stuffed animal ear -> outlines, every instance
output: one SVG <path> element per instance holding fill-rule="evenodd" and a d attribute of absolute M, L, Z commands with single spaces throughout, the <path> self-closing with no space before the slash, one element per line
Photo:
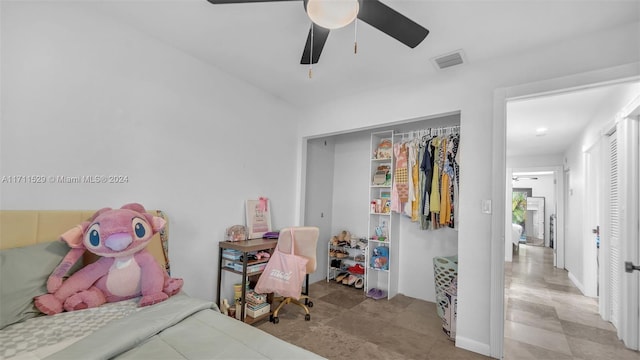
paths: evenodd
<path fill-rule="evenodd" d="M 60 236 L 60 239 L 64 241 L 72 248 L 84 248 L 83 241 L 84 232 L 89 223 L 85 221 L 85 223 L 78 225 L 67 231 Z"/>
<path fill-rule="evenodd" d="M 166 223 L 166 222 L 163 218 L 155 216 L 153 216 L 152 219 L 151 223 L 153 230 L 154 233 L 156 233 L 160 231 L 165 227 Z"/>

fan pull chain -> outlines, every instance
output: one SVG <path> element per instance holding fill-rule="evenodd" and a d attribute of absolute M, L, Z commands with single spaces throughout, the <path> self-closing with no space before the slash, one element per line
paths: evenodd
<path fill-rule="evenodd" d="M 311 24 L 311 28 L 310 47 L 310 54 L 309 67 L 308 76 L 310 80 L 312 77 L 312 70 L 313 56 L 314 36 L 314 26 L 312 22 Z"/>
<path fill-rule="evenodd" d="M 354 22 L 354 54 L 357 54 L 357 27 L 358 19 L 356 18 Z"/>

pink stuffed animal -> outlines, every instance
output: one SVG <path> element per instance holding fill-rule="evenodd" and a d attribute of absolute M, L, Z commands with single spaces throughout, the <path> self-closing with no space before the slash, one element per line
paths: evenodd
<path fill-rule="evenodd" d="M 60 313 L 64 310 L 70 311 L 96 307 L 108 302 L 115 302 L 141 296 L 139 306 L 148 306 L 162 301 L 179 292 L 183 284 L 183 279 L 171 278 L 146 249 L 154 234 L 163 229 L 166 223 L 164 219 L 148 214 L 142 205 L 133 203 L 125 205 L 119 209 L 104 208 L 96 212 L 89 221 L 83 223 L 64 233 L 60 238 L 72 248 L 47 281 L 47 289 L 49 293 L 35 298 L 35 305 L 42 312 L 48 315 Z M 63 282 L 62 278 L 76 261 L 83 255 L 85 249 L 100 256 L 99 260 L 79 270 Z"/>

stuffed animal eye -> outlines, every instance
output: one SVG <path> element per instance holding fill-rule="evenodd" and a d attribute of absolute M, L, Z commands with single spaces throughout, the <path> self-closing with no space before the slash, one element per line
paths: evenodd
<path fill-rule="evenodd" d="M 87 235 L 87 239 L 90 245 L 94 247 L 95 247 L 99 246 L 100 242 L 100 238 L 99 229 L 100 229 L 99 224 L 95 224 L 90 227 L 88 232 Z"/>
<path fill-rule="evenodd" d="M 145 236 L 149 230 L 147 225 L 143 220 L 138 218 L 134 218 L 132 222 L 133 229 L 135 234 L 137 238 L 141 238 L 145 237 Z"/>
<path fill-rule="evenodd" d="M 143 225 L 141 223 L 137 223 L 135 226 L 135 230 L 136 236 L 141 237 L 139 238 L 144 237 L 144 236 L 146 232 Z"/>

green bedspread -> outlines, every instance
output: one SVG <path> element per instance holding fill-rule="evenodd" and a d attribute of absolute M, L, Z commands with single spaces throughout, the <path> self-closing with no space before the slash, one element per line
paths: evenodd
<path fill-rule="evenodd" d="M 221 314 L 214 303 L 190 297 L 181 293 L 174 296 L 164 302 L 143 308 L 129 316 L 112 322 L 79 341 L 47 358 L 52 360 L 87 359 L 271 359 L 322 359 L 318 355 L 296 346 L 285 342 L 256 328 Z"/>

